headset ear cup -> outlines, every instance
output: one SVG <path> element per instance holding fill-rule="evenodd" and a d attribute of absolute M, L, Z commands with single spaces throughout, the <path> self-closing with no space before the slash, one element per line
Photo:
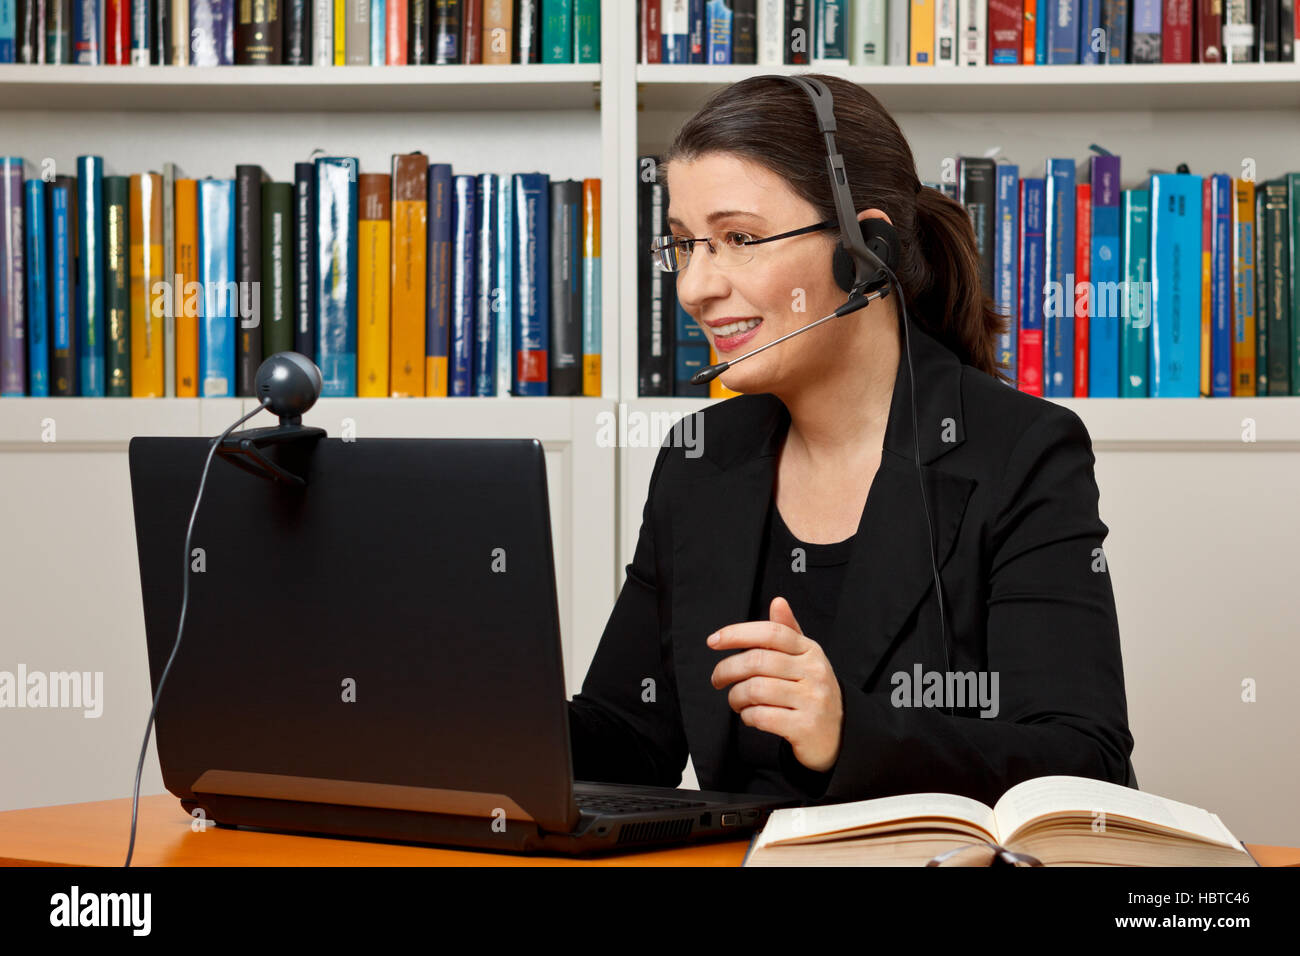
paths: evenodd
<path fill-rule="evenodd" d="M 882 218 L 870 218 L 859 222 L 863 238 L 869 250 L 884 262 L 892 271 L 897 268 L 899 257 L 899 244 L 897 230 Z M 848 292 L 853 288 L 855 273 L 853 259 L 843 245 L 837 245 L 832 260 L 833 275 L 837 284 L 843 291 Z M 882 270 L 876 270 L 869 283 L 875 284 L 888 279 Z"/>

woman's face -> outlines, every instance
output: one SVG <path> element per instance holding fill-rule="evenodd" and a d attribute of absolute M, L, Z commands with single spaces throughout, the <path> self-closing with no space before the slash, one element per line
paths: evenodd
<path fill-rule="evenodd" d="M 846 296 L 832 277 L 832 256 L 836 244 L 829 231 L 819 231 L 746 248 L 753 253 L 752 261 L 730 268 L 720 268 L 703 243 L 694 244 L 687 268 L 675 274 L 678 301 L 703 329 L 720 362 L 733 359 L 828 314 L 844 303 Z M 731 232 L 762 239 L 820 222 L 813 207 L 794 193 L 778 175 L 753 162 L 729 154 L 713 153 L 691 162 L 675 161 L 668 164 L 669 193 L 668 228 L 677 237 L 714 238 L 715 246 Z M 721 375 L 722 384 L 741 393 L 781 392 L 848 347 L 855 316 L 846 316 L 741 362 Z"/>

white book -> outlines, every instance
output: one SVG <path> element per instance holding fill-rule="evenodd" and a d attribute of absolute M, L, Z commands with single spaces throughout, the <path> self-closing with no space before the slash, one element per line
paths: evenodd
<path fill-rule="evenodd" d="M 908 66 L 910 59 L 910 32 L 911 0 L 888 0 L 887 49 L 887 64 L 893 66 Z"/>
<path fill-rule="evenodd" d="M 958 0 L 935 0 L 934 10 L 935 22 L 935 42 L 934 65 L 938 67 L 956 66 L 957 20 Z"/>
<path fill-rule="evenodd" d="M 334 62 L 333 29 L 334 5 L 332 0 L 312 0 L 312 66 L 331 66 Z"/>
<path fill-rule="evenodd" d="M 958 66 L 982 66 L 987 64 L 987 0 L 962 0 L 958 17 L 959 23 Z"/>
<path fill-rule="evenodd" d="M 889 0 L 854 0 L 850 5 L 849 37 L 850 62 L 854 65 L 887 65 L 886 37 L 886 20 Z"/>
<path fill-rule="evenodd" d="M 785 0 L 758 0 L 756 26 L 758 50 L 757 61 L 759 65 L 770 66 L 784 65 Z"/>

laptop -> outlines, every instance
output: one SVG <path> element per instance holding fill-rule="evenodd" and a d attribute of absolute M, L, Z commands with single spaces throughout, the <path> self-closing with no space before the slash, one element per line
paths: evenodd
<path fill-rule="evenodd" d="M 267 456 L 307 479 L 305 489 L 274 482 L 214 457 L 193 531 L 189 601 L 182 641 L 158 704 L 155 740 L 165 786 L 191 815 L 219 825 L 507 851 L 576 854 L 748 835 L 776 808 L 799 803 L 782 797 L 573 781 L 544 451 L 539 441 L 520 439 L 320 439 L 311 445 L 274 447 Z M 209 438 L 135 437 L 129 444 L 129 464 L 149 664 L 154 694 L 176 638 L 183 587 L 182 551 Z"/>

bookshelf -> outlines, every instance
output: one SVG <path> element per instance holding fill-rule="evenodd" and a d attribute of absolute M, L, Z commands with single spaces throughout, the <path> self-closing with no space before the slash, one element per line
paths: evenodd
<path fill-rule="evenodd" d="M 378 67 L 0 67 L 0 152 L 71 166 L 78 153 L 99 153 L 113 172 L 143 170 L 174 160 L 187 175 L 230 174 L 236 162 L 261 162 L 276 180 L 290 181 L 293 162 L 317 147 L 360 157 L 363 171 L 387 171 L 390 154 L 419 149 L 468 171 L 541 169 L 557 177 L 602 177 L 602 398 L 324 399 L 306 418 L 336 436 L 343 418 L 353 418 L 360 437 L 538 437 L 546 446 L 569 692 L 579 689 L 635 547 L 649 475 L 658 448 L 601 448 L 594 424 L 601 413 L 691 414 L 708 400 L 639 398 L 636 393 L 636 158 L 666 149 L 677 126 L 714 90 L 756 72 L 836 72 L 868 87 L 894 113 L 912 145 L 922 179 L 938 179 L 945 158 L 995 149 L 1039 175 L 1047 156 L 1086 156 L 1091 142 L 1122 155 L 1126 187 L 1152 168 L 1239 172 L 1252 159 L 1262 180 L 1285 172 L 1300 154 L 1300 64 L 977 67 L 782 67 L 637 64 L 635 3 L 602 0 L 602 63 L 578 65 Z M 1078 413 L 1092 434 L 1124 647 L 1137 771 L 1143 787 L 1214 809 L 1242 839 L 1300 842 L 1300 828 L 1284 805 L 1250 795 L 1300 791 L 1300 767 L 1274 758 L 1290 745 L 1277 728 L 1300 723 L 1294 674 L 1300 673 L 1300 643 L 1293 640 L 1300 598 L 1291 581 L 1300 516 L 1294 476 L 1300 473 L 1300 398 L 1058 400 Z M 244 399 L 0 399 L 0 469 L 11 547 L 0 548 L 5 653 L 34 667 L 66 666 L 118 675 L 102 733 L 20 711 L 0 759 L 46 766 L 44 754 L 57 745 L 70 769 L 39 783 L 31 804 L 120 797 L 147 712 L 148 689 L 125 444 L 134 434 L 215 435 L 248 408 Z M 1239 680 L 1251 676 L 1274 685 L 1253 710 L 1240 703 Z M 1210 774 L 1182 759 L 1189 739 L 1202 740 Z M 58 442 L 41 442 L 40 422 L 56 419 Z M 1245 417 L 1256 422 L 1256 442 L 1241 441 Z M 162 789 L 151 761 L 143 792 Z M 198 124 L 181 123 L 183 110 L 201 113 Z M 1223 595 L 1224 581 L 1241 583 L 1234 596 Z M 1241 563 L 1251 561 L 1259 573 L 1243 578 Z"/>

